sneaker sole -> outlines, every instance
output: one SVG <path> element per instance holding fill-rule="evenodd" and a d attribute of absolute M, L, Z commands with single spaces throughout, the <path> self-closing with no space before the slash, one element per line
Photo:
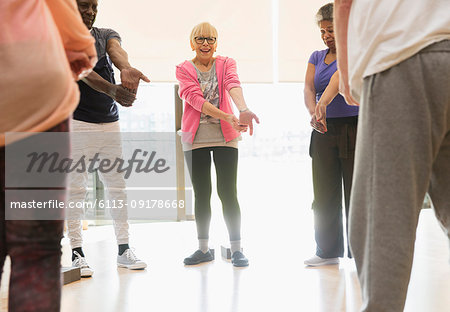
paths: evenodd
<path fill-rule="evenodd" d="M 214 258 L 210 259 L 207 259 L 199 261 L 193 262 L 188 262 L 184 261 L 184 264 L 187 265 L 196 265 L 202 263 L 209 262 L 214 260 Z"/>
<path fill-rule="evenodd" d="M 93 274 L 93 272 L 84 272 L 84 274 L 81 270 L 80 272 L 80 277 L 91 277 Z"/>
<path fill-rule="evenodd" d="M 237 263 L 233 263 L 232 262 L 233 266 L 238 267 L 245 267 L 249 266 L 249 263 L 241 263 L 243 264 Z"/>
<path fill-rule="evenodd" d="M 335 265 L 339 264 L 339 261 L 329 261 L 331 262 L 315 263 L 316 264 L 303 263 L 307 266 L 316 267 L 330 265 Z"/>
<path fill-rule="evenodd" d="M 134 265 L 127 265 L 118 263 L 117 266 L 121 268 L 126 268 L 132 270 L 141 270 L 146 268 L 147 266 L 146 264 Z"/>

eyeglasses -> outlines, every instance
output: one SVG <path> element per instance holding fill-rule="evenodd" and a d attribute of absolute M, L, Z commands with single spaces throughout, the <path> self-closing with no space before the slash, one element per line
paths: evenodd
<path fill-rule="evenodd" d="M 197 44 L 203 44 L 205 40 L 206 40 L 209 45 L 211 45 L 215 43 L 216 42 L 216 38 L 214 37 L 195 37 L 194 39 Z"/>

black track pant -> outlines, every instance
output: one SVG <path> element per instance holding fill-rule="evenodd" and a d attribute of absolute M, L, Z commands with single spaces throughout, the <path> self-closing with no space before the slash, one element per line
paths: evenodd
<path fill-rule="evenodd" d="M 352 185 L 352 180 L 356 137 L 357 117 L 346 117 L 342 118 L 327 119 L 328 132 L 322 135 L 314 130 L 311 140 L 310 154 L 312 158 L 312 164 L 314 191 L 314 200 L 313 205 L 314 215 L 315 237 L 317 245 L 316 253 L 319 257 L 326 258 L 342 257 L 344 252 L 344 243 L 342 213 L 342 194 L 344 188 L 344 198 L 346 215 L 348 218 L 350 196 L 350 192 Z M 347 254 L 351 257 L 350 249 Z"/>

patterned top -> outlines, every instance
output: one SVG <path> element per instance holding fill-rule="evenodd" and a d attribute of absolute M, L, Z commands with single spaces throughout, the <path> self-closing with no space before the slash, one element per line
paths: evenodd
<path fill-rule="evenodd" d="M 215 62 L 213 64 L 210 70 L 206 72 L 201 72 L 195 65 L 191 60 L 191 62 L 195 68 L 197 72 L 198 81 L 199 81 L 201 89 L 203 93 L 205 100 L 212 104 L 219 109 L 220 108 L 219 99 L 220 101 L 218 81 L 216 73 Z M 210 116 L 203 113 L 201 113 L 200 124 L 208 123 L 213 124 L 219 124 L 220 120 L 216 118 Z"/>

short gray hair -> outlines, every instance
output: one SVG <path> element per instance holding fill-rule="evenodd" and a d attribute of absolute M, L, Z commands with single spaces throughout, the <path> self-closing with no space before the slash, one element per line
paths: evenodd
<path fill-rule="evenodd" d="M 325 20 L 326 21 L 333 21 L 333 3 L 328 3 L 320 8 L 317 13 L 316 16 L 316 20 L 317 24 L 321 24 L 319 23 Z"/>

